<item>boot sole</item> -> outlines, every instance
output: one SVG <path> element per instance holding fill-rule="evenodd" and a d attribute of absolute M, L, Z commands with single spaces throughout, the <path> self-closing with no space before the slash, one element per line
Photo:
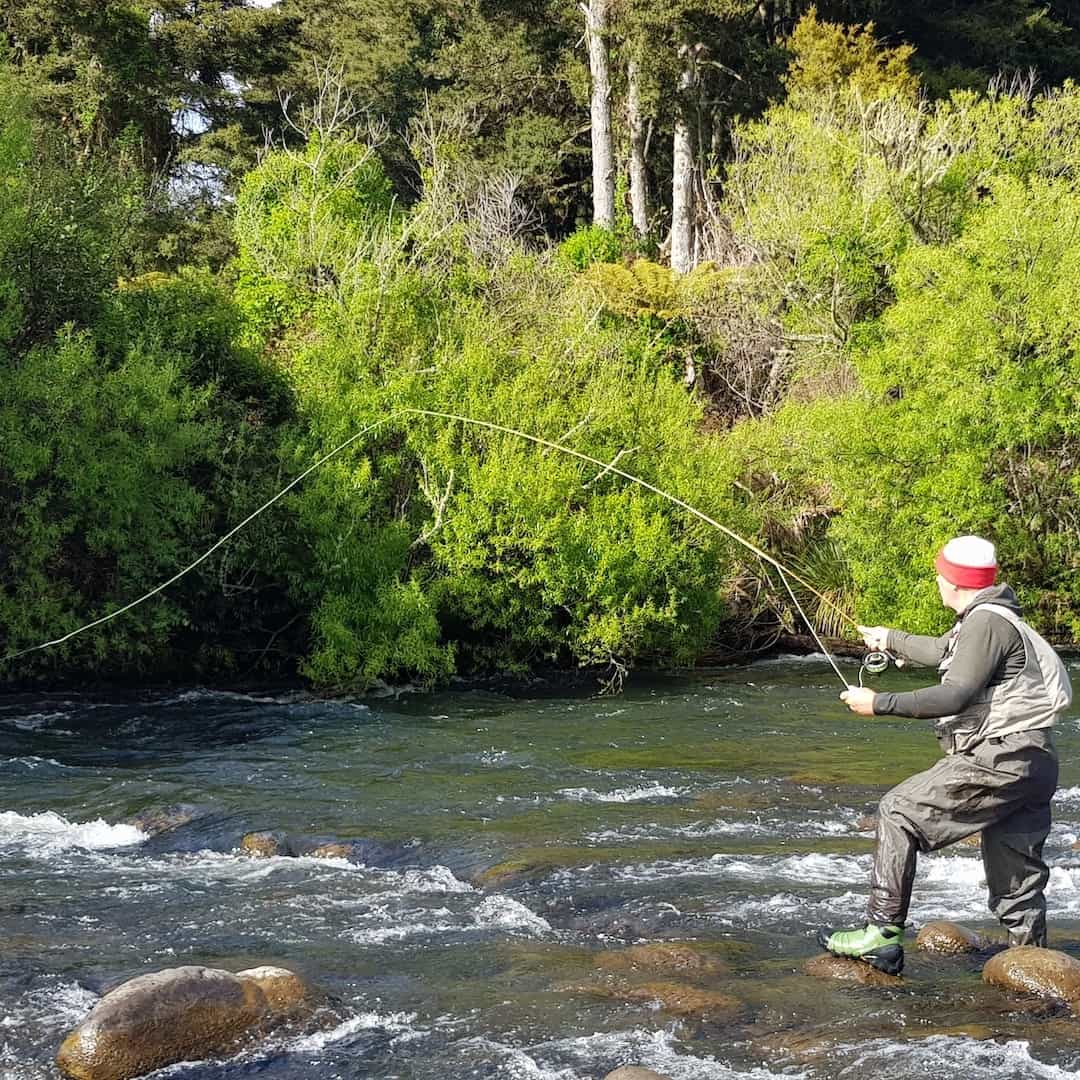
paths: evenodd
<path fill-rule="evenodd" d="M 901 945 L 889 945 L 859 957 L 875 969 L 891 976 L 897 976 L 901 974 L 904 964 L 904 951 Z"/>

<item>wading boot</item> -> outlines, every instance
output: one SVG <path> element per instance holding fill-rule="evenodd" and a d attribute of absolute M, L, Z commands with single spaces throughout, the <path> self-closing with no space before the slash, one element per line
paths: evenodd
<path fill-rule="evenodd" d="M 903 927 L 894 925 L 878 925 L 869 922 L 864 927 L 839 930 L 821 929 L 817 935 L 818 943 L 829 952 L 835 955 L 858 959 L 889 975 L 899 975 L 903 968 L 904 957 L 903 946 Z"/>

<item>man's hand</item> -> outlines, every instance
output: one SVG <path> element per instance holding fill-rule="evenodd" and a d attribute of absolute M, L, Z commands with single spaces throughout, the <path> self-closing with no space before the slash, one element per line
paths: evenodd
<path fill-rule="evenodd" d="M 879 651 L 886 650 L 889 631 L 887 627 L 870 627 L 858 625 L 857 628 L 868 648 Z"/>
<path fill-rule="evenodd" d="M 840 695 L 840 699 L 846 703 L 851 711 L 863 716 L 874 716 L 873 704 L 876 696 L 874 691 L 868 688 L 853 686 L 849 686 L 847 690 Z"/>

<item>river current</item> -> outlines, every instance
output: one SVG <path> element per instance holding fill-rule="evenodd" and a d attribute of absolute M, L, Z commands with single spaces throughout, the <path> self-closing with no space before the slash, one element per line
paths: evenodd
<path fill-rule="evenodd" d="M 888 787 L 939 756 L 926 721 L 853 717 L 838 700 L 835 676 L 820 657 L 631 681 L 619 697 L 545 683 L 526 690 L 459 689 L 348 700 L 204 691 L 112 697 L 0 697 L 0 1078 L 54 1080 L 58 1043 L 109 987 L 140 973 L 189 963 L 237 970 L 267 963 L 293 968 L 337 1003 L 338 1019 L 329 1030 L 278 1037 L 226 1060 L 182 1063 L 153 1075 L 183 1080 L 392 1077 L 597 1080 L 621 1064 L 643 1064 L 679 1080 L 805 1078 L 1055 1078 L 1080 1076 L 1080 1019 L 984 985 L 978 975 L 987 954 L 947 959 L 908 949 L 905 977 L 885 990 L 823 981 L 802 973 L 817 927 L 857 922 L 864 901 L 873 838 L 860 820 Z M 705 985 L 738 1000 L 724 1016 L 679 1017 L 612 972 L 604 958 L 636 944 L 689 942 L 717 962 Z M 1048 853 L 1051 945 L 1080 956 L 1080 721 L 1074 713 L 1060 725 L 1062 776 Z M 959 845 L 921 860 L 910 922 L 950 918 L 992 933 L 978 849 Z M 251 857 L 238 851 L 243 834 L 278 829 L 294 837 L 367 841 L 364 858 Z M 187 821 L 155 834 L 128 823 L 135 814 L 180 805 Z M 919 685 L 919 674 L 893 671 L 875 685 L 896 689 Z"/>

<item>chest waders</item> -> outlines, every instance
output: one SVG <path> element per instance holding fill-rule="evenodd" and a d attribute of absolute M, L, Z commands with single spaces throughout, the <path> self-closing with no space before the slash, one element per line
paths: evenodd
<path fill-rule="evenodd" d="M 992 604 L 980 604 L 1016 627 L 1025 648 L 1025 667 L 1013 678 L 981 691 L 962 713 L 936 721 L 935 730 L 947 755 L 926 771 L 912 776 L 885 794 L 880 803 L 866 928 L 819 939 L 832 951 L 857 957 L 896 975 L 903 966 L 902 929 L 907 918 L 918 853 L 938 850 L 979 832 L 991 910 L 1008 930 L 1010 945 L 1046 945 L 1045 886 L 1050 873 L 1041 855 L 1051 822 L 1050 801 L 1058 783 L 1058 763 L 1051 732 L 1055 720 L 1072 702 L 1068 674 L 1054 650 L 1010 609 Z M 960 625 L 948 644 L 939 671 L 949 670 Z"/>

